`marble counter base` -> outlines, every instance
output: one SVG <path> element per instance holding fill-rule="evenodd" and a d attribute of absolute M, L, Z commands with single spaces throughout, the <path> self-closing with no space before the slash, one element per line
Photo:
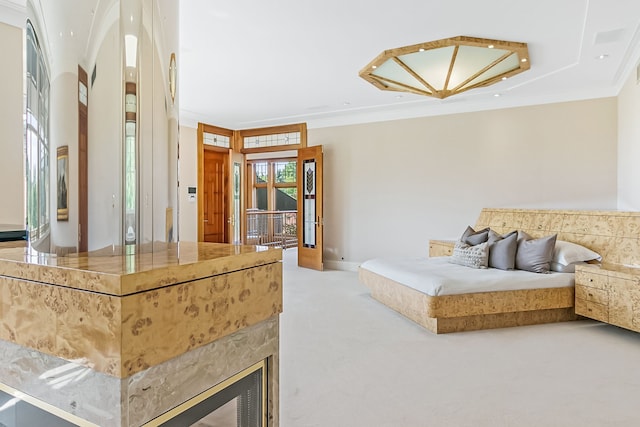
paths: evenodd
<path fill-rule="evenodd" d="M 102 427 L 139 426 L 261 360 L 267 359 L 269 427 L 279 426 L 279 319 L 275 316 L 255 325 L 247 327 L 227 336 L 137 373 L 128 378 L 118 378 L 95 371 L 79 364 L 46 354 L 6 341 L 0 341 L 0 382 Z"/>

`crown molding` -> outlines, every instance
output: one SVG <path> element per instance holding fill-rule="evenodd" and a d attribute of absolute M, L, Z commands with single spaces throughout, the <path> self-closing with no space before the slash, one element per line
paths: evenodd
<path fill-rule="evenodd" d="M 20 28 L 24 28 L 26 21 L 26 1 L 22 0 L 0 0 L 0 22 Z"/>

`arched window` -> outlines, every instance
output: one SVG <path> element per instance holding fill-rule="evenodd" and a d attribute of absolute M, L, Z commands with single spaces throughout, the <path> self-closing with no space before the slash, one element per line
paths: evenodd
<path fill-rule="evenodd" d="M 26 32 L 26 53 L 27 57 L 26 66 L 26 111 L 25 118 L 27 193 L 27 224 L 30 241 L 35 242 L 47 236 L 49 232 L 50 216 L 50 195 L 49 187 L 50 165 L 49 142 L 49 96 L 50 86 L 48 73 L 43 54 L 34 29 L 30 21 L 28 21 Z"/>

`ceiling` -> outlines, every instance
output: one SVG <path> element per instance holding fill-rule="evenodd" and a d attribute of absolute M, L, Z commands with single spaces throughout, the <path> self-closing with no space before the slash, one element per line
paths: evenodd
<path fill-rule="evenodd" d="M 180 49 L 178 55 L 180 123 L 192 126 L 202 122 L 232 129 L 242 129 L 305 122 L 309 128 L 493 109 L 612 96 L 616 96 L 640 60 L 640 0 L 539 0 L 526 2 L 510 0 L 396 0 L 386 3 L 357 0 L 215 0 L 181 0 L 180 7 Z M 380 90 L 358 76 L 358 72 L 384 50 L 460 35 L 528 43 L 531 69 L 490 87 L 475 89 L 443 100 Z M 17 25 L 23 20 L 25 0 L 0 0 L 3 21 Z"/>
<path fill-rule="evenodd" d="M 491 109 L 612 96 L 616 95 L 640 59 L 640 0 L 539 0 L 526 2 L 509 0 L 397 0 L 385 3 L 356 0 L 244 0 L 189 0 L 180 2 L 180 50 L 178 59 L 181 123 L 193 126 L 199 121 L 232 129 L 240 129 L 306 122 L 310 128 Z M 380 90 L 358 77 L 358 72 L 384 50 L 460 35 L 528 43 L 531 70 L 489 87 L 476 89 L 443 100 Z"/>

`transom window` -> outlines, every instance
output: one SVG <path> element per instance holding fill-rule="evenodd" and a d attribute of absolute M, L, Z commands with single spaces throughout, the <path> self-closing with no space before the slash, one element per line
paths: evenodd
<path fill-rule="evenodd" d="M 216 133 L 203 132 L 203 144 L 208 145 L 215 146 L 223 148 L 230 148 L 230 136 L 215 134 Z"/>
<path fill-rule="evenodd" d="M 279 146 L 296 145 L 300 144 L 301 138 L 301 132 L 292 132 L 290 133 L 286 133 L 267 135 L 252 136 L 250 137 L 244 137 L 244 148 L 262 148 Z"/>
<path fill-rule="evenodd" d="M 307 131 L 305 122 L 299 124 L 295 124 L 264 128 L 250 129 L 238 131 L 239 135 L 240 150 L 244 153 L 266 153 L 270 152 L 294 150 L 306 147 L 307 141 L 306 142 Z"/>

